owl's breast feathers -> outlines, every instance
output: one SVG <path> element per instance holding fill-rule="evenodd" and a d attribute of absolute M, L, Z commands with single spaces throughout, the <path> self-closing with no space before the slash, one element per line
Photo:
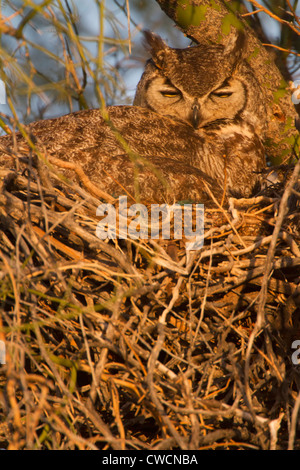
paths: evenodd
<path fill-rule="evenodd" d="M 257 173 L 265 166 L 264 150 L 259 138 L 248 125 L 233 125 L 224 128 L 196 131 L 191 127 L 164 117 L 144 108 L 129 106 L 107 107 L 105 114 L 100 110 L 84 110 L 53 119 L 37 121 L 26 127 L 29 137 L 34 144 L 36 153 L 40 152 L 51 161 L 51 157 L 80 166 L 89 179 L 101 189 L 116 195 L 134 192 L 134 179 L 138 177 L 141 198 L 158 202 L 187 199 L 206 203 L 211 199 L 209 194 L 211 190 L 217 199 L 221 199 L 225 185 L 227 194 L 240 192 L 242 196 L 249 196 L 258 179 Z M 14 137 L 10 135 L 0 137 L 0 166 L 14 167 L 17 158 L 28 155 L 30 151 L 30 146 L 19 132 Z M 74 174 L 67 171 L 67 175 L 74 179 Z"/>

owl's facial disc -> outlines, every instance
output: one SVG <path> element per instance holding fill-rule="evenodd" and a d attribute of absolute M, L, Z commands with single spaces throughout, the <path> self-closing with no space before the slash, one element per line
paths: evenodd
<path fill-rule="evenodd" d="M 144 101 L 135 103 L 138 105 L 142 105 L 158 113 L 183 122 L 190 125 L 196 129 L 206 126 L 211 125 L 215 122 L 227 122 L 234 119 L 243 109 L 246 104 L 247 98 L 243 84 L 240 80 L 233 77 L 218 84 L 208 93 L 204 95 L 193 96 L 184 88 L 175 87 L 167 77 L 158 75 L 148 82 L 144 96 Z"/>

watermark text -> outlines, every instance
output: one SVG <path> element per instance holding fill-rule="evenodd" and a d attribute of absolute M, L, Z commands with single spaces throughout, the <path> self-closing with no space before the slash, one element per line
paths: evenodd
<path fill-rule="evenodd" d="M 103 218 L 97 225 L 96 233 L 97 237 L 103 240 L 108 239 L 130 239 L 135 240 L 139 239 L 144 240 L 150 239 L 179 240 L 184 239 L 186 250 L 196 251 L 202 248 L 204 239 L 204 208 L 203 204 L 175 204 L 171 205 L 165 204 L 151 204 L 150 209 L 142 204 L 134 204 L 128 207 L 126 196 L 121 196 L 117 207 L 108 203 L 99 205 L 97 209 L 96 215 Z"/>

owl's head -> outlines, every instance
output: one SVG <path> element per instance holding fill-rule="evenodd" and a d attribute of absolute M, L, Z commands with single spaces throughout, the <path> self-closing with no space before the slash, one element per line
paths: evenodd
<path fill-rule="evenodd" d="M 176 49 L 169 47 L 156 33 L 144 32 L 147 48 L 151 55 L 137 88 L 134 105 L 148 108 L 158 113 L 191 125 L 195 128 L 206 128 L 216 124 L 231 122 L 240 118 L 253 125 L 258 132 L 263 128 L 265 120 L 265 111 L 260 87 L 245 57 L 245 35 L 241 32 L 237 33 L 225 46 L 220 44 L 208 45 L 199 45 L 183 49 Z"/>

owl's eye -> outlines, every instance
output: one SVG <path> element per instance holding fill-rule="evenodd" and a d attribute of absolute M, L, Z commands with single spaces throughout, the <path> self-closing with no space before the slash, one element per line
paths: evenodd
<path fill-rule="evenodd" d="M 175 90 L 169 90 L 161 91 L 161 94 L 165 97 L 171 98 L 180 96 L 180 92 L 179 91 L 174 89 Z"/>
<path fill-rule="evenodd" d="M 216 91 L 218 92 L 213 92 L 212 95 L 219 98 L 227 98 L 231 96 L 232 94 L 232 92 L 226 92 Z"/>

